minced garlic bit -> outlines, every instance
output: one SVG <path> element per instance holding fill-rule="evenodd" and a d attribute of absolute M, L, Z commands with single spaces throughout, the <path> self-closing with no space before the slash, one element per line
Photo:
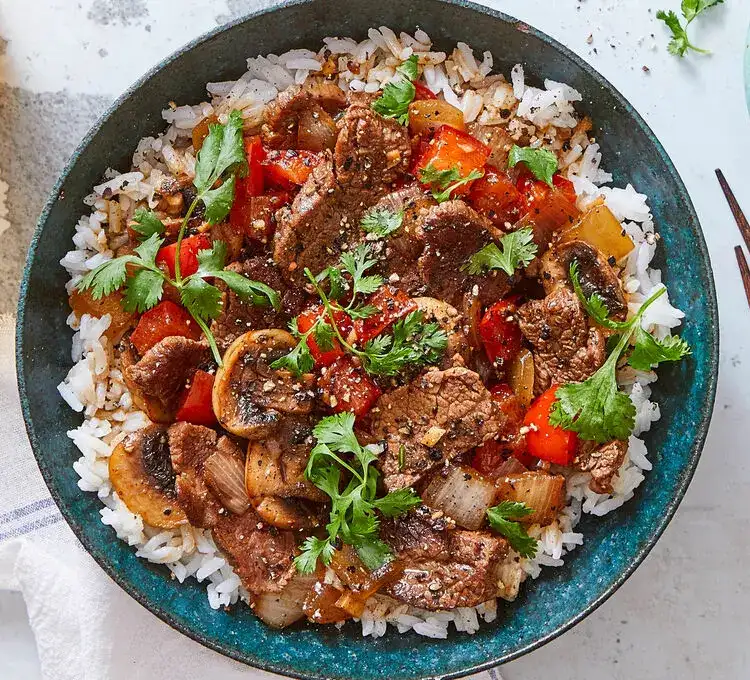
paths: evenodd
<path fill-rule="evenodd" d="M 436 445 L 446 432 L 446 430 L 437 426 L 432 426 L 425 434 L 421 441 L 422 444 L 429 447 Z"/>

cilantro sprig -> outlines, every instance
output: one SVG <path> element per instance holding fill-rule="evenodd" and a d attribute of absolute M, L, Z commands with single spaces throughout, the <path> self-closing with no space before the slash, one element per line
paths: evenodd
<path fill-rule="evenodd" d="M 361 229 L 374 238 L 385 238 L 398 230 L 402 226 L 404 215 L 404 210 L 394 211 L 384 208 L 373 208 L 365 213 L 360 223 Z"/>
<path fill-rule="evenodd" d="M 546 183 L 550 186 L 553 186 L 553 176 L 558 168 L 558 161 L 556 155 L 547 149 L 527 147 L 520 147 L 517 145 L 513 145 L 508 156 L 508 167 L 512 168 L 520 162 L 524 162 L 531 173 L 538 179 Z"/>
<path fill-rule="evenodd" d="M 673 336 L 660 342 L 641 327 L 641 319 L 646 310 L 666 292 L 666 288 L 661 288 L 649 297 L 632 318 L 624 322 L 610 319 L 603 299 L 597 293 L 587 298 L 581 288 L 578 273 L 578 265 L 575 260 L 570 266 L 570 277 L 576 293 L 584 308 L 595 322 L 619 334 L 619 339 L 604 363 L 592 376 L 580 383 L 570 383 L 562 386 L 556 392 L 557 400 L 553 406 L 549 420 L 550 424 L 577 432 L 582 439 L 603 443 L 616 439 L 627 439 L 634 429 L 636 409 L 629 397 L 618 389 L 616 375 L 618 361 L 634 337 L 635 344 L 628 361 L 634 368 L 645 370 L 664 361 L 677 361 L 690 353 L 690 347 L 681 339 Z"/>
<path fill-rule="evenodd" d="M 461 186 L 484 176 L 484 171 L 477 169 L 472 170 L 466 177 L 462 176 L 458 168 L 452 167 L 448 169 L 442 170 L 437 169 L 431 162 L 425 167 L 420 169 L 420 174 L 419 179 L 421 183 L 430 185 L 431 192 L 434 199 L 439 203 L 445 202 L 451 198 L 451 193 Z"/>
<path fill-rule="evenodd" d="M 682 0 L 681 7 L 681 12 L 686 21 L 683 26 L 677 14 L 671 10 L 667 12 L 659 10 L 656 15 L 658 19 L 664 22 L 671 32 L 672 37 L 668 45 L 668 51 L 675 56 L 682 57 L 690 50 L 703 54 L 710 54 L 709 50 L 699 48 L 691 43 L 688 34 L 688 27 L 694 19 L 707 10 L 724 2 L 724 0 Z"/>
<path fill-rule="evenodd" d="M 396 119 L 401 125 L 407 125 L 409 121 L 408 108 L 417 93 L 412 81 L 416 79 L 418 74 L 418 59 L 416 55 L 412 55 L 396 69 L 396 77 L 384 87 L 381 96 L 372 103 L 372 109 L 384 117 Z"/>
<path fill-rule="evenodd" d="M 306 268 L 306 275 L 323 304 L 324 311 L 307 331 L 300 333 L 296 319 L 290 325 L 290 331 L 299 342 L 292 351 L 271 364 L 271 368 L 284 368 L 298 375 L 312 370 L 314 363 L 307 339 L 312 335 L 322 352 L 332 347 L 334 338 L 350 355 L 358 357 L 365 371 L 372 375 L 393 376 L 408 368 L 437 363 L 447 347 L 448 340 L 445 331 L 436 323 L 424 323 L 422 312 L 418 310 L 393 324 L 391 335 L 380 334 L 359 348 L 349 342 L 340 329 L 338 320 L 343 313 L 353 319 L 371 316 L 379 311 L 373 306 L 359 303 L 360 296 L 371 294 L 380 288 L 384 282 L 381 276 L 366 274 L 376 263 L 367 244 L 363 244 L 341 257 L 340 268 L 330 267 L 317 278 Z M 343 296 L 343 291 L 352 295 L 347 306 L 341 306 L 334 301 Z M 339 275 L 343 271 L 348 274 L 351 283 L 342 284 Z M 332 284 L 328 294 L 323 290 L 321 283 L 327 279 Z"/>
<path fill-rule="evenodd" d="M 353 546 L 367 569 L 375 570 L 392 558 L 391 549 L 379 537 L 380 516 L 397 517 L 422 503 L 420 497 L 410 488 L 393 491 L 378 499 L 377 494 L 378 471 L 372 464 L 378 459 L 373 447 L 361 447 L 353 430 L 355 419 L 352 413 L 339 413 L 319 421 L 312 431 L 317 441 L 310 454 L 305 472 L 305 477 L 332 499 L 326 538 L 308 537 L 301 547 L 301 553 L 295 559 L 295 565 L 300 573 L 313 573 L 319 560 L 327 565 L 331 561 L 338 541 Z"/>
<path fill-rule="evenodd" d="M 531 263 L 537 252 L 537 247 L 533 240 L 533 229 L 526 227 L 510 233 L 501 238 L 499 244 L 491 243 L 485 246 L 476 253 L 462 266 L 462 270 L 474 275 L 478 275 L 493 269 L 500 269 L 510 276 L 520 267 L 524 267 Z"/>
<path fill-rule="evenodd" d="M 247 168 L 242 139 L 242 116 L 233 110 L 226 125 L 212 125 L 196 162 L 195 186 L 198 192 L 182 221 L 176 243 L 174 279 L 156 264 L 156 257 L 166 239 L 159 237 L 165 232 L 165 225 L 154 212 L 141 208 L 135 212 L 132 227 L 143 240 L 132 255 L 127 255 L 105 262 L 84 276 L 77 286 L 80 291 L 91 289 L 95 301 L 124 287 L 123 306 L 126 311 L 144 312 L 158 304 L 162 297 L 165 284 L 178 289 L 182 303 L 206 336 L 216 362 L 221 366 L 221 356 L 209 326 L 210 321 L 219 316 L 222 306 L 222 292 L 208 280 L 221 280 L 243 300 L 259 305 L 271 305 L 278 309 L 280 303 L 278 293 L 265 284 L 247 278 L 238 273 L 225 270 L 226 244 L 216 240 L 212 246 L 197 253 L 199 269 L 185 278 L 181 271 L 181 245 L 191 216 L 200 202 L 204 203 L 206 220 L 212 224 L 225 220 L 234 199 L 235 177 L 245 173 Z"/>
<path fill-rule="evenodd" d="M 532 558 L 536 555 L 538 545 L 537 540 L 529 536 L 525 528 L 517 520 L 533 513 L 532 509 L 522 502 L 504 501 L 499 504 L 487 510 L 487 516 L 490 527 L 508 539 L 511 547 L 523 557 Z"/>

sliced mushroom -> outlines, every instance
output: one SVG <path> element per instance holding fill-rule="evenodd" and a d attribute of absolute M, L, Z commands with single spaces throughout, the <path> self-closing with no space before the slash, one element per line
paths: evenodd
<path fill-rule="evenodd" d="M 322 515 L 320 506 L 297 498 L 282 498 L 274 496 L 269 496 L 259 499 L 252 499 L 256 513 L 267 523 L 272 526 L 281 529 L 295 530 L 312 529 L 321 525 Z"/>
<path fill-rule="evenodd" d="M 171 463 L 166 430 L 159 426 L 152 426 L 137 432 L 115 448 L 109 459 L 109 474 L 113 488 L 131 512 L 140 515 L 147 524 L 161 528 L 170 529 L 186 522 L 186 517 L 176 500 L 174 485 L 175 475 Z"/>
<path fill-rule="evenodd" d="M 582 241 L 574 240 L 569 242 L 560 244 L 545 254 L 542 259 L 542 281 L 546 293 L 550 294 L 561 286 L 570 286 L 569 270 L 573 261 L 578 262 L 578 275 L 582 290 L 587 297 L 597 294 L 603 299 L 612 317 L 623 321 L 627 314 L 627 304 L 619 278 L 612 265 L 596 248 Z"/>
<path fill-rule="evenodd" d="M 252 440 L 256 440 L 268 436 L 275 430 L 284 414 L 307 414 L 313 408 L 315 377 L 310 373 L 297 378 L 287 370 L 270 368 L 273 362 L 293 349 L 297 341 L 287 332 L 276 328 L 245 333 L 235 340 L 224 355 L 223 365 L 217 372 L 213 390 L 213 407 L 220 424 L 231 433 Z"/>
<path fill-rule="evenodd" d="M 464 318 L 454 307 L 443 301 L 430 297 L 418 297 L 413 299 L 422 313 L 425 322 L 436 322 L 445 330 L 448 337 L 448 343 L 444 355 L 443 366 L 452 365 L 452 359 L 457 353 L 467 362 L 471 359 L 472 350 L 467 333 L 468 327 L 464 329 Z"/>

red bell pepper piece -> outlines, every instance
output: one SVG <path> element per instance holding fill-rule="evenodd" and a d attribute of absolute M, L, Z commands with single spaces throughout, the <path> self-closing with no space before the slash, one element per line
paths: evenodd
<path fill-rule="evenodd" d="M 184 238 L 181 243 L 180 254 L 180 265 L 181 275 L 183 278 L 195 273 L 198 269 L 198 263 L 197 254 L 200 250 L 211 249 L 211 241 L 209 237 L 203 234 L 200 234 Z M 175 277 L 175 265 L 177 242 L 160 248 L 156 258 L 157 265 L 163 264 L 167 266 L 171 277 Z"/>
<path fill-rule="evenodd" d="M 157 343 L 168 336 L 181 336 L 196 340 L 200 339 L 201 331 L 196 322 L 184 308 L 169 300 L 165 300 L 143 314 L 131 336 L 131 342 L 142 356 Z"/>
<path fill-rule="evenodd" d="M 357 319 L 354 323 L 354 329 L 358 342 L 362 344 L 379 335 L 396 321 L 417 309 L 417 305 L 412 298 L 402 291 L 389 286 L 384 286 L 368 298 L 366 304 L 376 307 L 379 312 L 365 319 Z"/>
<path fill-rule="evenodd" d="M 413 82 L 415 89 L 415 100 L 433 100 L 437 99 L 437 95 L 430 90 L 427 86 L 422 84 L 418 82 Z"/>
<path fill-rule="evenodd" d="M 327 368 L 325 374 L 319 379 L 318 384 L 322 391 L 323 400 L 336 412 L 351 411 L 358 417 L 365 415 L 372 407 L 382 392 L 375 383 L 371 380 L 362 367 L 355 364 L 350 356 L 342 356 Z"/>
<path fill-rule="evenodd" d="M 199 369 L 194 375 L 190 384 L 184 390 L 180 400 L 180 406 L 176 414 L 176 420 L 199 425 L 211 426 L 215 424 L 217 420 L 212 405 L 212 393 L 214 381 L 214 375 Z"/>
<path fill-rule="evenodd" d="M 235 198 L 230 211 L 229 222 L 236 230 L 246 232 L 252 222 L 251 207 L 253 197 L 261 196 L 264 191 L 264 182 L 262 162 L 266 155 L 261 142 L 261 137 L 257 135 L 245 138 L 244 144 L 248 167 L 248 173 L 246 177 L 238 178 L 236 182 L 235 193 Z"/>
<path fill-rule="evenodd" d="M 491 152 L 490 148 L 469 134 L 447 125 L 442 125 L 437 131 L 417 163 L 418 172 L 430 165 L 437 171 L 457 169 L 461 177 L 465 178 L 473 171 L 483 169 Z M 460 194 L 467 193 L 471 183 L 457 187 L 455 193 Z"/>
<path fill-rule="evenodd" d="M 321 157 L 320 153 L 303 150 L 288 150 L 271 150 L 267 152 L 263 165 L 264 178 L 270 185 L 285 189 L 293 189 L 304 184 L 313 169 L 320 161 Z"/>
<path fill-rule="evenodd" d="M 276 224 L 275 213 L 281 207 L 290 203 L 291 199 L 289 192 L 278 190 L 270 190 L 263 195 L 250 197 L 247 205 L 241 214 L 238 209 L 234 222 L 230 213 L 230 223 L 244 233 L 249 239 L 266 244 L 274 232 Z"/>
<path fill-rule="evenodd" d="M 484 176 L 472 184 L 469 199 L 475 209 L 489 218 L 496 226 L 501 227 L 507 222 L 515 223 L 521 216 L 523 197 L 506 171 L 500 170 L 487 164 Z"/>
<path fill-rule="evenodd" d="M 553 385 L 532 403 L 524 418 L 524 425 L 530 428 L 526 436 L 528 452 L 538 458 L 555 464 L 566 465 L 571 464 L 575 456 L 578 444 L 578 437 L 577 433 L 553 426 L 549 422 L 550 412 L 556 400 L 556 392 L 560 385 Z"/>
<path fill-rule="evenodd" d="M 344 351 L 339 341 L 333 338 L 333 348 L 323 351 L 319 347 L 312 333 L 307 339 L 307 345 L 317 366 L 328 366 L 344 355 Z M 317 305 L 302 312 L 297 318 L 297 327 L 301 333 L 309 331 L 320 316 L 325 313 L 324 305 Z M 339 330 L 344 338 L 348 335 L 352 327 L 351 318 L 342 310 L 335 310 L 334 319 Z"/>
<path fill-rule="evenodd" d="M 547 201 L 552 188 L 546 183 L 536 179 L 527 171 L 523 170 L 519 176 L 516 185 L 518 190 L 523 196 L 528 212 L 532 212 L 536 209 L 540 208 Z M 575 206 L 577 198 L 573 183 L 557 173 L 552 177 L 553 187 L 558 190 L 565 199 Z"/>
<path fill-rule="evenodd" d="M 511 296 L 492 305 L 485 313 L 479 325 L 479 334 L 485 349 L 488 358 L 495 366 L 502 367 L 508 363 L 520 351 L 522 344 L 522 335 L 518 324 L 512 318 L 517 308 L 518 296 Z"/>

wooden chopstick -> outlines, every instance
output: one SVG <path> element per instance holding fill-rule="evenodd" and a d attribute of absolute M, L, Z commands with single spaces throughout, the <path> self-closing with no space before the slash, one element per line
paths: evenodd
<path fill-rule="evenodd" d="M 734 217 L 746 246 L 750 251 L 750 224 L 744 214 L 738 202 L 720 169 L 716 169 L 715 172 Z M 745 266 L 747 269 L 747 264 L 745 260 Z"/>
<path fill-rule="evenodd" d="M 750 306 L 750 268 L 744 254 L 743 249 L 739 245 L 734 248 L 737 261 L 740 271 L 748 303 Z"/>

